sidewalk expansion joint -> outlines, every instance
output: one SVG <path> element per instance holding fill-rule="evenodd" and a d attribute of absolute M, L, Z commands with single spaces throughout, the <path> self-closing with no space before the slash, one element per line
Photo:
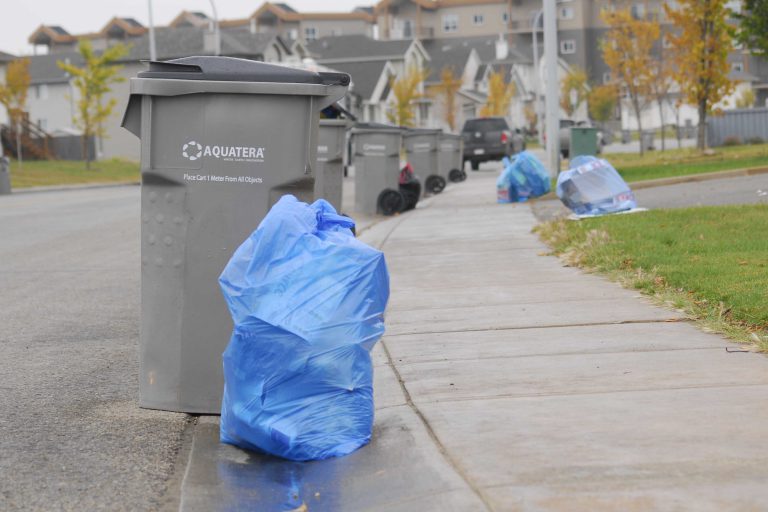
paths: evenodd
<path fill-rule="evenodd" d="M 681 323 L 688 322 L 689 318 L 668 318 L 670 319 L 646 320 L 626 320 L 606 322 L 582 323 L 560 324 L 537 325 L 515 326 L 508 326 L 477 328 L 471 328 L 456 330 L 421 331 L 405 332 L 385 335 L 389 337 L 409 336 L 427 334 L 445 334 L 467 332 L 501 331 L 512 330 L 547 329 L 574 327 L 584 327 L 614 325 L 637 324 L 670 323 Z"/>
<path fill-rule="evenodd" d="M 699 385 L 664 387 L 652 388 L 619 389 L 599 391 L 562 392 L 540 393 L 518 394 L 511 393 L 507 394 L 489 395 L 484 395 L 450 398 L 446 398 L 424 401 L 425 404 L 498 400 L 573 397 L 603 395 L 677 391 L 714 389 L 759 388 L 764 388 L 768 389 L 768 384 L 764 383 L 739 383 L 730 384 L 724 383 L 722 384 Z"/>
<path fill-rule="evenodd" d="M 380 342 L 392 369 L 397 379 L 407 404 L 423 424 L 429 436 L 443 457 L 484 505 L 486 510 L 490 512 L 493 510 L 489 502 L 475 482 L 472 481 L 466 473 L 451 456 L 434 431 L 430 423 L 413 401 L 411 396 L 400 373 L 395 365 L 390 352 L 384 341 Z"/>

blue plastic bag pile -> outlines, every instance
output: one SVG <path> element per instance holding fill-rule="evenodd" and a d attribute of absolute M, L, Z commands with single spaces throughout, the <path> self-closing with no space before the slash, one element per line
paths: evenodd
<path fill-rule="evenodd" d="M 551 187 L 549 174 L 544 166 L 532 153 L 525 151 L 510 158 L 504 156 L 502 172 L 497 180 L 497 203 L 525 202 L 530 198 L 542 196 L 550 191 Z"/>
<path fill-rule="evenodd" d="M 578 215 L 597 215 L 630 210 L 637 207 L 634 195 L 630 188 L 615 169 L 605 160 L 590 156 L 579 156 L 572 160 L 570 169 L 561 173 L 558 177 L 556 192 L 563 204 Z"/>
<path fill-rule="evenodd" d="M 223 357 L 225 384 L 222 407 L 220 438 L 223 442 L 297 461 L 316 460 L 345 455 L 368 443 L 371 437 L 374 411 L 370 350 L 384 332 L 384 313 L 389 295 L 389 278 L 383 254 L 356 239 L 350 229 L 355 225 L 351 219 L 337 214 L 329 203 L 322 199 L 309 206 L 292 196 L 284 196 L 270 211 L 256 230 L 235 252 L 218 280 L 234 322 L 234 330 Z"/>

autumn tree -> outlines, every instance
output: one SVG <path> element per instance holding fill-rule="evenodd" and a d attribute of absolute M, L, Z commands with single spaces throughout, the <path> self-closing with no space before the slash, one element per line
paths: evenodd
<path fill-rule="evenodd" d="M 17 143 L 17 158 L 21 164 L 21 142 L 20 123 L 23 118 L 26 107 L 29 86 L 31 81 L 29 71 L 29 59 L 25 58 L 12 61 L 7 65 L 5 80 L 5 84 L 0 84 L 0 102 L 6 109 L 10 124 L 16 133 Z"/>
<path fill-rule="evenodd" d="M 675 77 L 681 89 L 685 102 L 697 107 L 699 118 L 697 148 L 703 151 L 706 147 L 706 117 L 713 113 L 716 105 L 734 90 L 734 83 L 727 78 L 730 70 L 727 58 L 730 51 L 734 46 L 727 21 L 730 11 L 726 6 L 726 0 L 678 0 L 679 9 L 672 9 L 666 3 L 663 8 L 680 33 L 670 33 L 668 37 L 674 50 Z"/>
<path fill-rule="evenodd" d="M 583 70 L 575 65 L 561 81 L 560 98 L 560 106 L 568 117 L 572 117 L 584 101 L 587 99 L 589 91 L 587 73 Z"/>
<path fill-rule="evenodd" d="M 629 9 L 612 11 L 603 10 L 600 15 L 610 29 L 601 43 L 603 59 L 610 68 L 616 80 L 626 91 L 637 120 L 638 131 L 642 134 L 642 125 L 641 114 L 646 105 L 651 92 L 651 82 L 653 78 L 653 70 L 651 52 L 654 42 L 658 40 L 660 32 L 660 27 L 658 21 L 647 21 L 633 17 Z M 644 153 L 644 147 L 640 143 L 640 154 Z"/>
<path fill-rule="evenodd" d="M 503 72 L 492 71 L 489 75 L 488 94 L 486 102 L 479 111 L 479 115 L 484 117 L 493 116 L 505 116 L 508 114 L 512 98 L 515 93 L 515 84 L 506 82 Z"/>
<path fill-rule="evenodd" d="M 91 157 L 88 147 L 88 142 L 91 137 L 106 137 L 104 122 L 110 117 L 117 101 L 114 97 L 105 101 L 105 97 L 111 90 L 111 84 L 124 81 L 123 77 L 117 75 L 122 66 L 117 66 L 113 63 L 127 54 L 128 49 L 125 45 L 117 44 L 108 48 L 99 54 L 94 51 L 89 39 L 81 39 L 79 43 L 79 51 L 85 63 L 82 68 L 66 62 L 58 61 L 58 66 L 73 77 L 73 85 L 79 95 L 76 106 L 76 112 L 73 120 L 74 124 L 82 130 L 82 153 L 86 160 L 86 167 L 90 169 Z"/>
<path fill-rule="evenodd" d="M 456 76 L 452 67 L 444 67 L 441 72 L 440 77 L 440 83 L 435 86 L 435 94 L 441 101 L 443 108 L 443 119 L 451 130 L 455 130 L 456 102 L 456 93 L 461 89 L 462 83 L 461 78 Z"/>
<path fill-rule="evenodd" d="M 533 134 L 537 132 L 538 115 L 533 104 L 527 104 L 524 108 L 523 112 L 527 125 L 527 130 L 529 134 Z"/>
<path fill-rule="evenodd" d="M 661 151 L 666 150 L 666 142 L 664 130 L 665 124 L 665 115 L 664 104 L 668 102 L 669 94 L 674 82 L 674 63 L 664 42 L 667 36 L 663 35 L 661 41 L 660 48 L 656 58 L 651 61 L 652 69 L 651 78 L 649 83 L 651 96 L 655 101 L 659 112 L 659 116 L 661 124 Z"/>
<path fill-rule="evenodd" d="M 743 0 L 741 12 L 735 13 L 731 15 L 739 21 L 739 27 L 737 33 L 737 39 L 755 54 L 762 55 L 768 54 L 768 0 Z"/>
<path fill-rule="evenodd" d="M 590 118 L 597 122 L 603 123 L 611 119 L 615 111 L 618 98 L 618 94 L 615 85 L 609 84 L 596 86 L 591 89 L 588 95 L 588 107 Z"/>
<path fill-rule="evenodd" d="M 414 126 L 416 115 L 415 117 L 414 105 L 415 101 L 423 96 L 421 89 L 421 85 L 428 75 L 428 70 L 412 65 L 408 69 L 401 77 L 396 79 L 393 77 L 390 81 L 391 90 L 394 97 L 387 112 L 387 117 L 390 122 L 399 126 L 411 127 Z"/>

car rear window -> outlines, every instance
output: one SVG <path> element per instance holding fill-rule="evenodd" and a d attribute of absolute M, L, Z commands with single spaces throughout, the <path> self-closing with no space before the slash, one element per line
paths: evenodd
<path fill-rule="evenodd" d="M 483 132 L 509 130 L 508 125 L 504 119 L 494 118 L 490 118 L 488 119 L 476 119 L 467 121 L 464 126 L 463 131 L 479 131 Z"/>

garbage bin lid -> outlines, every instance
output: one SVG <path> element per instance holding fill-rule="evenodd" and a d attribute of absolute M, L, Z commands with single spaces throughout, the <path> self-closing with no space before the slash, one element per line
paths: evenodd
<path fill-rule="evenodd" d="M 168 61 L 149 61 L 149 70 L 137 73 L 139 78 L 222 81 L 313 84 L 328 85 L 348 85 L 350 81 L 350 76 L 344 73 L 316 72 L 265 63 L 246 59 L 212 56 L 191 56 Z"/>
<path fill-rule="evenodd" d="M 381 123 L 371 122 L 362 122 L 355 125 L 353 129 L 353 133 L 371 133 L 378 132 L 403 133 L 404 129 L 398 126 L 385 124 Z"/>
<path fill-rule="evenodd" d="M 417 134 L 422 135 L 426 135 L 442 133 L 442 129 L 424 128 L 408 128 L 405 134 L 411 134 L 415 135 Z"/>

